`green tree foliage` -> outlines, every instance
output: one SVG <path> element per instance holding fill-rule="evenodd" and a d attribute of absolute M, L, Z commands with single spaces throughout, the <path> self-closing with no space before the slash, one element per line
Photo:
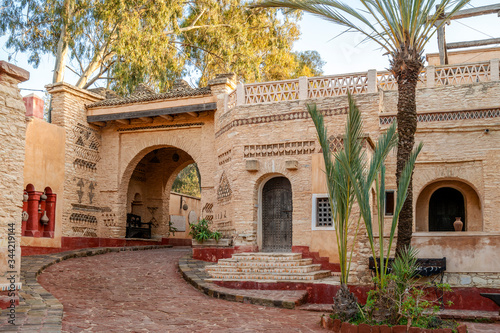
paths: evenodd
<path fill-rule="evenodd" d="M 322 64 L 317 53 L 295 53 L 290 49 L 300 34 L 297 22 L 301 14 L 283 12 L 279 10 L 248 9 L 244 0 L 202 0 L 194 2 L 168 0 L 0 0 L 0 35 L 8 34 L 7 46 L 13 53 L 24 52 L 29 55 L 29 62 L 37 68 L 44 53 L 54 55 L 55 61 L 53 82 L 61 81 L 66 67 L 78 75 L 77 87 L 87 88 L 102 80 L 111 88 L 123 93 L 132 91 L 138 83 L 144 82 L 161 90 L 167 89 L 174 80 L 196 69 L 202 84 L 217 73 L 234 72 L 247 81 L 282 79 L 308 73 L 320 73 Z"/>
<path fill-rule="evenodd" d="M 192 196 L 199 197 L 201 196 L 200 189 L 200 182 L 199 178 L 196 164 L 190 164 L 179 173 L 174 181 L 172 187 L 172 191 L 175 192 Z"/>

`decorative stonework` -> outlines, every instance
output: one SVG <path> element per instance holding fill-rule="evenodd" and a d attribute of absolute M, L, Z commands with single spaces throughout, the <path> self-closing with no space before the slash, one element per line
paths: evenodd
<path fill-rule="evenodd" d="M 311 154 L 315 153 L 315 141 L 299 141 L 297 142 L 287 142 L 270 144 L 262 145 L 250 145 L 244 146 L 244 157 L 247 158 L 256 157 L 277 156 L 298 155 L 307 154 Z"/>
<path fill-rule="evenodd" d="M 285 80 L 283 81 L 262 83 L 245 85 L 245 104 L 250 104 L 272 102 L 288 101 L 297 100 L 299 97 L 299 80 Z"/>
<path fill-rule="evenodd" d="M 210 222 L 213 220 L 213 203 L 206 203 L 202 210 L 202 218 L 203 218 Z"/>
<path fill-rule="evenodd" d="M 219 165 L 223 165 L 231 161 L 232 157 L 232 151 L 230 148 L 229 150 L 223 153 L 218 156 Z"/>
<path fill-rule="evenodd" d="M 483 119 L 500 117 L 500 108 L 496 108 L 494 109 L 476 110 L 460 111 L 442 112 L 419 114 L 417 116 L 417 122 L 434 122 L 464 120 L 468 120 Z M 390 116 L 379 116 L 380 125 L 391 125 L 396 119 L 396 115 Z"/>
<path fill-rule="evenodd" d="M 155 214 L 158 209 L 158 207 L 147 207 L 147 208 L 151 215 L 151 219 L 149 221 L 152 225 L 152 227 L 157 228 L 158 226 L 158 222 L 155 217 Z"/>
<path fill-rule="evenodd" d="M 223 134 L 232 128 L 244 125 L 256 124 L 260 124 L 278 121 L 287 121 L 301 119 L 306 119 L 311 117 L 307 111 L 301 111 L 297 112 L 286 113 L 278 115 L 274 115 L 255 117 L 250 118 L 233 120 L 233 121 L 226 125 L 217 132 L 215 136 L 217 137 Z M 319 112 L 324 116 L 329 116 L 342 115 L 347 114 L 347 107 L 342 107 L 344 108 L 326 109 Z"/>
<path fill-rule="evenodd" d="M 231 198 L 232 192 L 230 184 L 225 172 L 224 171 L 220 179 L 219 185 L 217 191 L 217 198 L 219 203 L 229 201 Z"/>
<path fill-rule="evenodd" d="M 82 227 L 73 226 L 72 229 L 74 238 L 75 237 L 97 237 L 97 230 L 92 228 Z"/>
<path fill-rule="evenodd" d="M 167 124 L 152 126 L 130 127 L 132 128 L 121 128 L 117 129 L 117 132 L 127 132 L 140 130 L 153 129 L 158 129 L 175 128 L 196 127 L 202 126 L 205 124 L 202 122 L 197 122 L 199 123 L 195 123 L 175 124 Z"/>
<path fill-rule="evenodd" d="M 97 218 L 94 216 L 81 213 L 72 213 L 70 216 L 70 222 L 80 224 L 97 224 Z"/>
<path fill-rule="evenodd" d="M 118 224 L 115 219 L 116 219 L 116 215 L 113 213 L 106 212 L 101 215 L 102 220 L 103 224 L 107 227 L 114 227 L 118 225 Z"/>
<path fill-rule="evenodd" d="M 368 86 L 368 79 L 367 75 L 363 73 L 364 74 L 359 74 L 336 76 L 325 76 L 317 78 L 310 78 L 308 81 L 308 98 L 317 98 L 335 96 L 345 95 L 349 92 L 355 94 L 363 93 L 367 92 Z"/>
<path fill-rule="evenodd" d="M 87 126 L 86 126 L 79 123 L 72 128 L 74 144 L 73 148 L 75 153 L 75 159 L 73 162 L 74 166 L 88 169 L 94 171 L 96 170 L 96 163 L 100 160 L 99 149 L 100 145 L 101 137 L 97 131 Z"/>
<path fill-rule="evenodd" d="M 436 68 L 435 73 L 435 86 L 446 85 L 455 85 L 489 81 L 490 71 L 490 62 L 485 62 L 483 63 L 470 64 L 460 65 L 456 65 L 444 66 L 440 68 Z"/>

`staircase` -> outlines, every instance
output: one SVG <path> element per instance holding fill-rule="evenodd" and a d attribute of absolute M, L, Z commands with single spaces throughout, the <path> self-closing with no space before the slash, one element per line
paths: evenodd
<path fill-rule="evenodd" d="M 239 253 L 233 254 L 231 259 L 220 259 L 217 265 L 209 265 L 205 267 L 206 272 L 212 277 L 212 280 L 233 281 L 253 281 L 257 280 L 261 282 L 289 281 L 294 282 L 308 282 L 329 277 L 332 275 L 330 270 L 321 270 L 321 264 L 313 264 L 313 259 L 303 259 L 301 253 Z"/>

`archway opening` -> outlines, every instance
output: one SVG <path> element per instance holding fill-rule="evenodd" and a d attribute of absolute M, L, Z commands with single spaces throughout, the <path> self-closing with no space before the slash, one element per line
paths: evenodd
<path fill-rule="evenodd" d="M 292 190 L 290 181 L 285 177 L 274 177 L 266 182 L 262 189 L 262 252 L 291 252 L 292 246 L 292 217 L 293 213 L 292 196 Z"/>
<path fill-rule="evenodd" d="M 165 147 L 152 150 L 140 160 L 133 171 L 128 184 L 127 197 L 127 221 L 126 238 L 161 238 L 170 236 L 171 224 L 170 201 L 172 185 L 178 173 L 188 165 L 192 164 L 194 161 L 192 157 L 184 151 L 174 147 Z"/>
<path fill-rule="evenodd" d="M 450 187 L 443 187 L 435 191 L 431 196 L 429 203 L 429 231 L 454 231 L 453 223 L 454 223 L 456 217 L 461 217 L 461 219 L 464 224 L 463 230 L 466 230 L 465 209 L 465 202 L 464 197 L 460 191 Z"/>

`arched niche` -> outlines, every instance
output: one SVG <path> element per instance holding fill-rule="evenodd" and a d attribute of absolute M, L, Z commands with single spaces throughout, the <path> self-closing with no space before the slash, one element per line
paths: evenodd
<path fill-rule="evenodd" d="M 416 232 L 426 232 L 431 231 L 429 227 L 429 217 L 431 200 L 446 200 L 446 198 L 442 199 L 439 199 L 440 196 L 446 195 L 446 191 L 459 197 L 455 191 L 462 195 L 464 203 L 464 230 L 469 231 L 483 231 L 482 206 L 479 196 L 476 191 L 472 186 L 465 182 L 460 180 L 453 179 L 445 180 L 438 180 L 429 184 L 419 193 L 415 208 L 416 210 Z M 451 190 L 442 190 L 446 188 Z M 435 193 L 436 195 L 432 198 Z M 440 230 L 432 230 L 436 231 Z"/>

